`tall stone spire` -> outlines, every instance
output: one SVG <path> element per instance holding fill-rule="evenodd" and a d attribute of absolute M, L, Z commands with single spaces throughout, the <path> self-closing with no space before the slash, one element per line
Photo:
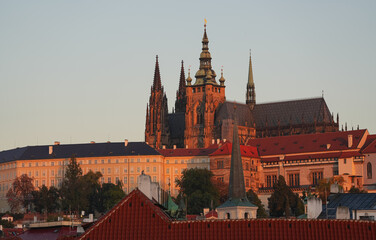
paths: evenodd
<path fill-rule="evenodd" d="M 181 64 L 181 68 L 179 84 L 179 88 L 176 94 L 175 108 L 175 112 L 185 112 L 186 108 L 186 89 L 185 76 L 184 67 L 184 63 L 182 60 Z"/>
<path fill-rule="evenodd" d="M 249 68 L 248 79 L 246 95 L 246 104 L 251 108 L 249 109 L 253 110 L 256 103 L 256 98 L 255 87 L 253 77 L 252 62 L 251 57 L 251 53 L 250 51 Z"/>
<path fill-rule="evenodd" d="M 153 89 L 154 90 L 160 90 L 161 88 L 161 80 L 159 67 L 158 56 L 157 54 L 156 59 L 155 70 L 154 74 Z"/>
<path fill-rule="evenodd" d="M 229 200 L 244 201 L 248 201 L 246 195 L 244 179 L 244 175 L 243 171 L 240 147 L 237 123 L 236 116 L 235 114 L 235 118 L 233 128 L 233 141 L 232 145 L 231 166 L 230 170 L 229 189 Z"/>

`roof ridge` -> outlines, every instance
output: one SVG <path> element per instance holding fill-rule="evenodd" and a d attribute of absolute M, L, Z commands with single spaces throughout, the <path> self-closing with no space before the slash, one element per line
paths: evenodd
<path fill-rule="evenodd" d="M 280 101 L 273 101 L 269 102 L 257 103 L 255 106 L 259 105 L 272 104 L 284 103 L 297 101 L 301 101 L 316 100 L 324 100 L 325 103 L 325 99 L 322 97 L 312 97 L 310 98 L 302 98 L 292 99 Z"/>

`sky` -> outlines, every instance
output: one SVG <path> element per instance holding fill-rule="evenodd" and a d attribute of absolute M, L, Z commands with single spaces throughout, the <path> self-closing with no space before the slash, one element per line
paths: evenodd
<path fill-rule="evenodd" d="M 252 61 L 257 103 L 310 98 L 324 96 L 329 108 L 335 115 L 339 112 L 340 126 L 347 123 L 348 129 L 355 128 L 367 129 L 372 134 L 376 134 L 376 1 L 325 0 L 311 1 L 292 0 L 280 1 L 134 1 L 45 1 L 10 1 L 0 1 L 0 151 L 20 147 L 38 145 L 49 145 L 58 140 L 62 144 L 113 141 L 144 141 L 144 134 L 146 109 L 154 74 L 155 58 L 158 54 L 162 81 L 168 98 L 168 107 L 172 112 L 179 81 L 181 60 L 184 60 L 186 75 L 190 65 L 193 77 L 199 66 L 204 19 L 207 18 L 207 31 L 213 69 L 219 74 L 223 65 L 227 100 L 245 102 L 245 93 L 248 74 L 249 49 L 252 49 Z"/>

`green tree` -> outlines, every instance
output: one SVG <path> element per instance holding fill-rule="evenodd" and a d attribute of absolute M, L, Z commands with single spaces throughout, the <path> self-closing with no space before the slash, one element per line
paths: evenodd
<path fill-rule="evenodd" d="M 193 168 L 195 169 L 184 169 L 181 179 L 176 180 L 176 185 L 180 187 L 180 191 L 187 197 L 187 208 L 188 214 L 200 214 L 204 208 L 210 207 L 212 200 L 214 207 L 218 206 L 219 202 L 219 195 L 218 191 L 214 185 L 212 181 L 213 173 L 206 169 Z"/>
<path fill-rule="evenodd" d="M 266 212 L 264 206 L 261 201 L 258 197 L 256 193 L 251 189 L 247 192 L 247 197 L 250 202 L 255 205 L 258 206 L 257 214 L 257 218 L 265 218 L 267 217 L 267 213 Z"/>
<path fill-rule="evenodd" d="M 97 209 L 99 194 L 101 186 L 99 181 L 100 179 L 103 175 L 99 172 L 94 173 L 91 169 L 88 173 L 83 176 L 82 176 L 81 180 L 83 189 L 82 191 L 86 193 L 85 195 L 86 195 L 88 203 L 87 208 L 84 210 L 90 213 L 94 213 L 95 209 L 96 211 Z"/>
<path fill-rule="evenodd" d="M 39 212 L 40 213 L 49 213 L 56 212 L 60 205 L 59 202 L 59 193 L 58 189 L 52 186 L 48 189 L 44 184 L 43 186 L 38 189 L 40 190 L 36 190 L 32 192 L 33 200 L 32 202 L 34 206 L 35 211 Z"/>
<path fill-rule="evenodd" d="M 26 210 L 31 202 L 32 198 L 31 192 L 35 189 L 34 188 L 32 181 L 33 179 L 28 176 L 29 175 L 23 174 L 22 175 L 18 177 L 13 181 L 12 186 L 8 191 L 6 195 L 8 203 L 10 207 L 12 212 L 20 212 L 22 207 Z"/>
<path fill-rule="evenodd" d="M 14 224 L 13 223 L 6 220 L 4 220 L 0 219 L 0 225 L 1 225 L 5 228 L 14 228 Z"/>
<path fill-rule="evenodd" d="M 273 187 L 274 191 L 270 198 L 268 200 L 268 206 L 270 210 L 270 216 L 275 217 L 280 217 L 284 216 L 289 218 L 291 215 L 298 216 L 304 213 L 304 205 L 298 195 L 293 193 L 292 191 L 287 185 L 283 176 L 279 176 L 278 180 Z"/>
<path fill-rule="evenodd" d="M 62 205 L 63 209 L 67 210 L 76 211 L 87 208 L 88 204 L 87 193 L 83 191 L 83 184 L 81 180 L 82 174 L 82 170 L 80 166 L 77 162 L 75 156 L 72 156 L 68 165 L 67 166 L 65 176 L 60 190 L 60 194 L 62 199 Z"/>
<path fill-rule="evenodd" d="M 122 183 L 119 181 L 116 185 L 112 183 L 104 183 L 99 190 L 98 197 L 96 203 L 97 203 L 96 208 L 98 212 L 103 213 L 107 211 L 117 204 L 119 201 L 125 197 L 125 193 L 122 189 Z"/>

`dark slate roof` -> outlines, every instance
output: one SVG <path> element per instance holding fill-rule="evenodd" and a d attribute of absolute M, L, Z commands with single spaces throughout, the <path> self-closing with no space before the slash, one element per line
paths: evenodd
<path fill-rule="evenodd" d="M 317 123 L 331 123 L 332 117 L 324 98 L 314 98 L 310 99 L 294 100 L 289 101 L 277 102 L 260 104 L 256 104 L 253 113 L 257 128 L 264 127 L 267 120 L 268 127 L 278 127 L 278 119 L 280 122 L 280 126 L 289 126 L 291 118 L 291 125 L 297 125 L 302 124 L 302 117 L 305 124 L 314 124 L 315 118 Z"/>
<path fill-rule="evenodd" d="M 185 113 L 183 112 L 178 112 L 180 113 L 176 113 L 168 114 L 168 120 L 170 133 L 170 137 L 173 138 L 184 138 L 185 122 Z"/>
<path fill-rule="evenodd" d="M 340 193 L 333 195 L 329 196 L 328 213 L 328 218 L 331 219 L 335 218 L 336 214 L 336 209 L 340 206 L 344 206 L 348 207 L 350 211 L 350 215 L 352 215 L 352 210 L 367 210 L 373 209 L 371 210 L 376 210 L 376 193 L 357 193 L 359 194 L 351 193 Z M 325 218 L 325 210 L 324 208 L 321 214 L 320 214 L 319 218 Z"/>
<path fill-rule="evenodd" d="M 124 142 L 116 142 L 114 143 L 97 143 L 77 144 L 57 145 L 53 145 L 53 154 L 49 155 L 49 145 L 39 146 L 30 146 L 8 150 L 0 152 L 0 163 L 2 163 L 17 160 L 48 159 L 59 158 L 70 158 L 73 154 L 77 157 L 94 157 L 117 156 L 151 155 L 160 155 L 160 153 L 153 148 L 148 145 L 144 142 L 129 142 L 126 148 Z"/>
<path fill-rule="evenodd" d="M 248 105 L 240 103 L 226 101 L 223 104 L 219 105 L 216 111 L 216 117 L 215 122 L 219 122 L 226 119 L 234 119 L 234 112 L 236 113 L 237 123 L 240 126 L 253 126 L 254 120 L 252 113 Z M 236 109 L 234 109 L 234 106 L 236 106 Z"/>

